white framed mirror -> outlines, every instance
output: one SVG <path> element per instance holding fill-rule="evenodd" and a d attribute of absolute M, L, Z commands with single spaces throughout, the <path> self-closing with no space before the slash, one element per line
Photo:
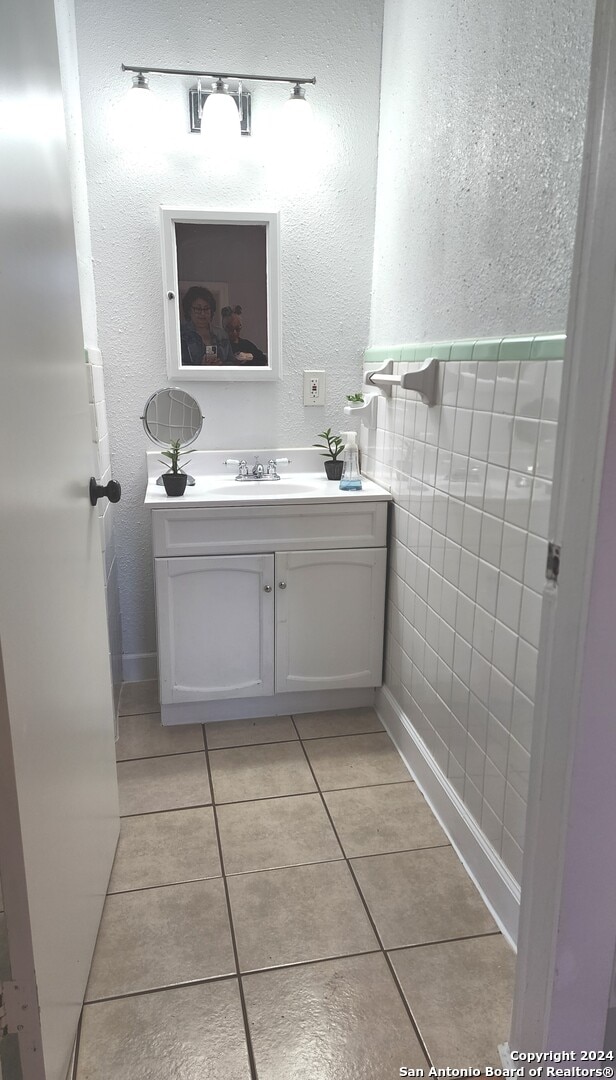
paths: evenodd
<path fill-rule="evenodd" d="M 279 274 L 279 212 L 245 211 L 211 211 L 195 208 L 161 206 L 161 229 L 165 331 L 169 381 L 267 381 L 281 378 L 281 328 Z"/>

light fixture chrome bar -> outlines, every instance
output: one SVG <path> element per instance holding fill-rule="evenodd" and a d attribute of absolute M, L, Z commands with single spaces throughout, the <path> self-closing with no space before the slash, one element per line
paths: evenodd
<path fill-rule="evenodd" d="M 196 77 L 218 79 L 233 79 L 243 81 L 257 81 L 300 84 L 316 84 L 316 77 L 296 77 L 243 74 L 238 74 L 230 72 L 212 72 L 201 69 L 173 69 L 143 65 L 128 65 L 121 63 L 121 70 L 141 74 L 156 74 L 187 75 Z"/>

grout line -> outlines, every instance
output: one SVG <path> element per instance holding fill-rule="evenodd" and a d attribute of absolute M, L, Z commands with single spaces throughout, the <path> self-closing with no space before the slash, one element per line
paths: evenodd
<path fill-rule="evenodd" d="M 199 803 L 173 807 L 162 808 L 157 810 L 145 811 L 138 811 L 134 813 L 130 813 L 120 814 L 120 819 L 130 818 L 179 811 L 183 810 L 204 809 L 212 808 L 214 804 L 210 801 L 209 803 Z"/>
<path fill-rule="evenodd" d="M 161 754 L 145 754 L 133 757 L 125 758 L 116 758 L 116 764 L 121 764 L 135 761 L 156 760 L 166 757 L 187 756 L 194 754 L 199 754 L 205 752 L 199 748 L 198 750 L 176 751 L 172 751 Z"/>
<path fill-rule="evenodd" d="M 358 737 L 371 734 L 388 734 L 383 727 L 380 727 L 366 731 L 318 736 L 311 736 L 303 737 L 299 735 L 299 730 L 296 738 L 267 740 L 255 742 L 232 744 L 226 746 L 208 747 L 208 752 L 215 753 L 224 750 L 252 748 L 262 746 L 266 746 L 279 745 L 285 743 L 296 743 L 299 741 L 307 741 L 312 742 L 336 738 L 349 738 Z M 225 721 L 216 723 L 223 725 Z"/>
<path fill-rule="evenodd" d="M 208 747 L 208 753 L 217 753 L 223 751 L 235 749 L 251 749 L 263 746 L 276 746 L 291 743 L 295 744 L 299 741 L 299 737 L 297 738 L 270 740 L 265 741 L 234 744 L 228 746 Z"/>
<path fill-rule="evenodd" d="M 257 1071 L 248 1018 L 247 1009 L 240 965 L 228 883 L 225 873 L 225 867 L 216 806 L 213 804 L 213 811 L 215 830 L 221 869 L 223 885 L 225 893 L 230 934 L 237 974 L 239 994 L 243 1020 L 249 1066 L 252 1080 L 257 1080 Z M 203 735 L 206 763 L 211 792 L 213 798 L 213 781 L 205 731 L 203 726 Z"/>
<path fill-rule="evenodd" d="M 84 1007 L 94 1005 L 102 1004 L 113 1001 L 123 1000 L 135 997 L 140 997 L 163 992 L 211 983 L 216 983 L 239 978 L 237 972 L 231 972 L 220 975 L 213 975 L 205 978 L 188 980 L 184 982 L 178 982 L 135 990 L 124 993 L 118 993 L 107 997 L 95 998 L 84 1002 Z"/>
<path fill-rule="evenodd" d="M 125 713 L 118 711 L 118 720 L 129 718 L 133 716 L 138 716 L 160 714 L 161 710 L 161 705 L 159 701 L 152 707 L 135 712 Z"/>
<path fill-rule="evenodd" d="M 417 949 L 429 946 L 445 945 L 461 941 L 481 939 L 491 937 L 503 937 L 502 932 L 496 928 L 496 930 L 483 932 L 476 934 L 470 934 L 458 936 L 451 938 L 445 938 L 437 939 L 405 945 L 388 947 L 385 951 L 389 953 L 401 951 L 406 951 L 410 949 Z"/>
<path fill-rule="evenodd" d="M 122 818 L 136 817 L 143 816 L 151 816 L 156 814 L 169 813 L 181 813 L 187 811 L 199 809 L 210 809 L 213 805 L 209 803 L 207 804 L 200 804 L 181 806 L 172 807 L 165 809 L 146 811 L 139 813 L 119 815 Z"/>
<path fill-rule="evenodd" d="M 77 1028 L 74 1051 L 74 1057 L 72 1067 L 70 1074 L 70 1080 L 77 1080 L 78 1074 L 78 1070 L 79 1056 L 83 1018 L 84 1003 L 82 1003 Z"/>
<path fill-rule="evenodd" d="M 429 1065 L 433 1067 L 433 1062 L 409 1004 L 406 999 L 392 964 L 386 952 L 381 938 L 350 861 L 346 855 L 344 847 L 339 836 L 322 791 L 318 788 L 322 803 L 338 842 L 343 852 L 345 861 L 372 929 L 400 996 L 404 1007 L 423 1052 Z M 313 770 L 305 748 L 302 742 L 302 749 L 318 787 L 317 777 Z"/>
<path fill-rule="evenodd" d="M 419 949 L 427 946 L 451 944 L 458 941 L 481 939 L 489 937 L 503 937 L 499 930 L 480 934 L 418 943 L 412 945 L 398 946 L 387 949 L 379 947 L 358 952 L 331 955 L 246 970 L 240 973 L 234 972 L 181 982 L 146 988 L 89 1000 L 84 1003 L 84 1007 L 114 1001 L 160 993 L 176 989 L 232 980 L 254 975 L 265 974 L 340 960 L 357 958 L 368 955 L 378 955 L 406 951 L 410 949 Z"/>
<path fill-rule="evenodd" d="M 231 801 L 224 801 L 218 800 L 214 805 L 236 805 L 248 802 L 269 801 L 279 798 L 296 797 L 303 795 L 320 794 L 322 790 L 318 787 L 309 791 L 299 792 L 291 792 L 287 794 L 282 794 L 246 799 L 238 799 Z M 362 788 L 367 788 L 398 785 L 414 782 L 409 774 L 408 780 L 398 781 L 393 781 L 388 784 L 357 784 L 350 787 L 336 788 L 329 788 L 323 789 L 326 794 L 336 791 L 355 790 Z"/>
<path fill-rule="evenodd" d="M 120 896 L 166 888 L 191 884 L 209 881 L 216 881 L 221 879 L 222 873 L 214 875 L 183 879 L 178 881 L 166 881 L 151 885 L 140 886 L 133 888 L 120 889 L 107 892 L 106 897 Z"/>

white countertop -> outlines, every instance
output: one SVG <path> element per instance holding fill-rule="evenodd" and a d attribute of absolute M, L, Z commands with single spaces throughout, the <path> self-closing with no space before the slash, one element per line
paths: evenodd
<path fill-rule="evenodd" d="M 186 471 L 195 478 L 195 486 L 187 486 L 184 496 L 178 498 L 168 497 L 163 487 L 156 484 L 156 479 L 164 471 L 158 451 L 147 451 L 148 479 L 145 504 L 155 508 L 191 508 L 240 505 L 307 505 L 323 503 L 342 503 L 352 501 L 391 501 L 391 493 L 369 479 L 362 477 L 362 489 L 358 491 L 342 491 L 337 481 L 328 481 L 319 452 L 310 448 L 287 448 L 275 450 L 188 451 Z M 246 459 L 250 470 L 257 456 L 265 468 L 269 459 L 287 457 L 291 460 L 288 465 L 279 465 L 278 469 L 281 479 L 277 481 L 262 480 L 236 481 L 237 466 L 224 466 L 223 461 L 228 458 Z"/>

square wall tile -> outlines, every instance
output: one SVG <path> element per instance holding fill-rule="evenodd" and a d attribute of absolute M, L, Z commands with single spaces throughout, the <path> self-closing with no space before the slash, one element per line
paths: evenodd
<path fill-rule="evenodd" d="M 505 573 L 501 572 L 499 576 L 499 582 L 496 615 L 498 619 L 510 629 L 517 633 L 520 616 L 522 593 L 522 586 L 520 582 L 515 580 Z"/>
<path fill-rule="evenodd" d="M 497 668 L 493 667 L 491 673 L 490 681 L 489 708 L 493 718 L 500 725 L 508 731 L 510 727 L 514 686 Z"/>
<path fill-rule="evenodd" d="M 544 384 L 547 364 L 543 362 L 534 360 L 520 365 L 519 382 L 516 403 L 516 412 L 518 416 L 538 419 L 541 414 Z"/>
<path fill-rule="evenodd" d="M 492 413 L 479 411 L 475 409 L 471 412 L 472 420 L 471 439 L 469 447 L 470 456 L 478 460 L 487 462 L 490 439 L 490 432 L 492 417 Z"/>
<path fill-rule="evenodd" d="M 518 382 L 519 364 L 512 360 L 501 360 L 498 365 L 493 409 L 494 413 L 501 413 L 509 415 L 513 415 L 515 408 L 516 396 L 518 388 Z"/>
<path fill-rule="evenodd" d="M 515 739 L 510 739 L 509 752 L 507 764 L 507 780 L 524 801 L 526 802 L 528 798 L 528 792 L 530 765 L 530 755 L 528 751 L 518 743 Z"/>
<path fill-rule="evenodd" d="M 515 681 L 518 688 L 529 698 L 534 701 L 536 681 L 538 652 L 537 649 L 522 639 L 519 640 L 516 668 L 516 677 Z"/>
<path fill-rule="evenodd" d="M 486 706 L 480 702 L 476 695 L 471 692 L 469 699 L 468 717 L 467 724 L 468 733 L 482 750 L 485 750 L 487 735 L 488 711 Z"/>
<path fill-rule="evenodd" d="M 516 881 L 521 884 L 522 876 L 522 867 L 523 853 L 520 847 L 504 828 L 503 833 L 501 847 L 501 856 L 506 866 Z"/>
<path fill-rule="evenodd" d="M 477 374 L 477 365 L 462 361 L 460 367 L 458 394 L 457 404 L 458 408 L 463 408 L 472 409 L 474 400 Z M 451 355 L 454 360 L 454 350 L 457 346 L 453 346 Z M 461 359 L 457 355 L 455 359 Z"/>
<path fill-rule="evenodd" d="M 542 409 L 541 416 L 543 420 L 554 421 L 558 420 L 563 370 L 563 361 L 551 361 L 546 364 L 546 371 L 543 392 Z"/>
<path fill-rule="evenodd" d="M 538 420 L 518 418 L 516 417 L 513 424 L 513 430 L 510 461 L 511 469 L 531 477 L 534 472 L 537 455 L 537 449 L 540 430 L 540 425 Z"/>
<path fill-rule="evenodd" d="M 488 660 L 483 657 L 474 647 L 473 649 L 471 667 L 471 683 L 470 688 L 475 695 L 484 705 L 488 704 L 489 697 L 491 666 Z"/>
<path fill-rule="evenodd" d="M 441 397 L 441 404 L 455 406 L 457 401 L 460 366 L 458 362 L 448 362 L 443 365 L 443 371 Z"/>
<path fill-rule="evenodd" d="M 506 789 L 504 819 L 504 827 L 518 845 L 523 851 L 526 820 L 526 802 L 508 782 Z"/>
<path fill-rule="evenodd" d="M 490 463 L 505 468 L 509 467 L 511 454 L 513 434 L 513 417 L 493 413 L 490 434 L 490 441 L 488 453 L 488 459 Z"/>
<path fill-rule="evenodd" d="M 511 733 L 524 748 L 530 752 L 531 748 L 532 734 L 534 715 L 534 703 L 516 688 L 514 689 L 513 708 L 511 722 Z"/>
<path fill-rule="evenodd" d="M 539 439 L 538 444 L 536 469 L 537 475 L 549 480 L 553 479 L 557 429 L 557 423 L 549 421 L 541 421 L 539 428 Z"/>

